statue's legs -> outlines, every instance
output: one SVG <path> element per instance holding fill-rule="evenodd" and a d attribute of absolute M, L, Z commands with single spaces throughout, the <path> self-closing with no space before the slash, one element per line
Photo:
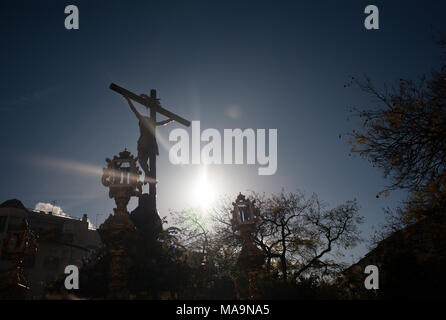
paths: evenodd
<path fill-rule="evenodd" d="M 148 148 L 144 147 L 144 143 L 138 146 L 138 160 L 142 169 L 145 174 L 144 182 L 149 184 L 149 193 L 150 197 L 154 200 L 154 203 L 156 203 L 156 162 L 157 150 L 153 150 L 153 152 Z"/>
<path fill-rule="evenodd" d="M 149 157 L 148 151 L 142 148 L 138 148 L 138 160 L 141 167 L 144 172 L 145 176 L 145 181 L 149 181 L 148 180 L 150 176 L 150 173 L 148 165 L 148 161 Z"/>

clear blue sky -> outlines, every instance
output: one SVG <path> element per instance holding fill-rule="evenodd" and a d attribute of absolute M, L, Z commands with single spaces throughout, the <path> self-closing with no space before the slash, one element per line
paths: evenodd
<path fill-rule="evenodd" d="M 147 93 L 155 87 L 164 106 L 190 120 L 201 120 L 201 128 L 278 128 L 278 172 L 273 176 L 257 176 L 257 166 L 239 165 L 210 166 L 208 174 L 219 193 L 232 195 L 250 190 L 267 193 L 302 189 L 309 193 L 315 192 L 332 207 L 355 197 L 361 206 L 361 214 L 367 219 L 362 229 L 366 238 L 383 219 L 382 207 L 396 205 L 403 195 L 397 192 L 384 199 L 374 197 L 386 183 L 379 171 L 372 170 L 366 161 L 349 155 L 346 140 L 338 137 L 352 129 L 355 123 L 347 120 L 349 106 L 370 107 L 374 102 L 359 90 L 343 87 L 350 76 L 369 75 L 377 85 L 392 84 L 401 77 L 413 78 L 440 65 L 440 49 L 432 39 L 436 32 L 446 32 L 444 15 L 446 2 L 440 1 L 251 1 L 7 1 L 0 2 L 1 61 L 0 94 L 0 201 L 18 197 L 28 207 L 54 200 L 70 215 L 80 217 L 86 212 L 94 223 L 96 213 L 109 214 L 114 206 L 96 171 L 105 165 L 105 159 L 127 148 L 135 154 L 138 135 L 137 121 L 122 98 L 107 88 L 112 81 L 138 93 Z M 158 163 L 158 208 L 162 217 L 171 209 L 179 210 L 189 205 L 189 191 L 199 175 L 199 166 L 174 166 L 168 162 L 168 152 L 162 148 Z M 78 5 L 80 12 L 80 30 L 70 32 L 64 28 L 64 7 L 70 4 Z M 375 4 L 380 9 L 380 30 L 368 31 L 363 26 L 365 6 Z M 172 124 L 159 130 L 161 136 L 167 137 L 170 130 L 181 125 Z M 230 108 L 238 110 L 240 116 L 235 119 L 227 115 Z M 363 254 L 366 248 L 360 247 L 355 254 Z"/>

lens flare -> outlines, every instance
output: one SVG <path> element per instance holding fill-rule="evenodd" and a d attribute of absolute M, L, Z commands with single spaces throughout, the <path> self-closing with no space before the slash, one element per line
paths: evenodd
<path fill-rule="evenodd" d="M 199 206 L 203 211 L 209 210 L 211 206 L 215 200 L 216 192 L 213 184 L 209 181 L 208 176 L 208 169 L 206 165 L 204 165 L 201 170 L 200 177 L 198 178 L 194 188 L 194 192 L 195 204 Z"/>
<path fill-rule="evenodd" d="M 102 175 L 102 167 L 98 166 L 67 159 L 63 159 L 44 156 L 30 156 L 29 159 L 33 165 L 54 169 L 69 173 L 81 174 L 83 175 L 95 177 Z"/>

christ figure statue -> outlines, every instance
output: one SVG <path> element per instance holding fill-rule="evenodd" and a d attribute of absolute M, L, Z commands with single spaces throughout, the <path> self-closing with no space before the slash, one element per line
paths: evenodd
<path fill-rule="evenodd" d="M 124 96 L 128 103 L 131 109 L 135 114 L 139 121 L 140 136 L 137 143 L 138 157 L 139 162 L 145 174 L 144 182 L 147 183 L 147 182 L 156 183 L 156 181 L 150 181 L 152 177 L 148 164 L 149 159 L 150 161 L 150 167 L 155 167 L 154 161 L 156 161 L 156 157 L 159 153 L 158 145 L 156 139 L 156 127 L 159 126 L 164 125 L 174 120 L 168 119 L 163 121 L 157 122 L 151 117 L 147 117 L 142 115 L 138 112 L 133 104 L 130 99 Z M 141 94 L 140 96 L 146 99 L 150 99 L 147 95 Z"/>

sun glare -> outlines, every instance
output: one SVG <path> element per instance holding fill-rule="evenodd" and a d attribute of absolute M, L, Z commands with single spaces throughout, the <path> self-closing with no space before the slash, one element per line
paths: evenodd
<path fill-rule="evenodd" d="M 208 210 L 211 206 L 215 199 L 216 194 L 213 184 L 209 181 L 207 171 L 207 166 L 203 166 L 198 179 L 194 188 L 194 193 L 195 203 L 203 210 Z"/>

